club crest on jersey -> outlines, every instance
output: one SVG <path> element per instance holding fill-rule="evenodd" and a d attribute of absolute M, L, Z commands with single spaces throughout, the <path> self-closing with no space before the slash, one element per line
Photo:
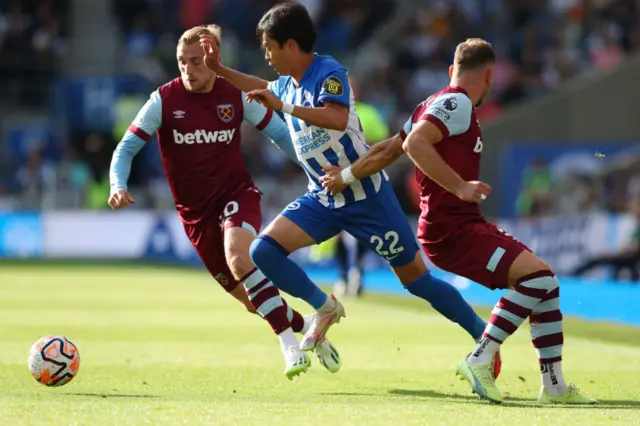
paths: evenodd
<path fill-rule="evenodd" d="M 224 122 L 228 123 L 233 120 L 234 116 L 234 108 L 232 104 L 220 104 L 222 105 L 217 105 L 217 113 L 219 118 Z"/>
<path fill-rule="evenodd" d="M 444 101 L 444 108 L 449 111 L 453 111 L 457 109 L 458 105 L 457 99 L 454 97 L 450 97 Z"/>
<path fill-rule="evenodd" d="M 332 76 L 325 80 L 322 87 L 328 93 L 335 96 L 339 96 L 343 95 L 344 90 L 342 82 L 336 77 Z"/>

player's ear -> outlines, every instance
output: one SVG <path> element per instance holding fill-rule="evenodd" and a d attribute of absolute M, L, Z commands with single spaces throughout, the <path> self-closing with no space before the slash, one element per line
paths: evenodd
<path fill-rule="evenodd" d="M 285 43 L 284 47 L 286 47 L 290 50 L 295 50 L 295 48 L 297 45 L 297 43 L 292 39 L 288 39 Z"/>
<path fill-rule="evenodd" d="M 454 69 L 454 65 L 452 65 L 454 64 L 450 65 L 449 70 L 449 77 L 451 78 L 453 74 Z"/>
<path fill-rule="evenodd" d="M 493 67 L 490 66 L 486 68 L 485 75 L 485 81 L 487 85 L 491 85 L 493 78 L 494 71 Z"/>

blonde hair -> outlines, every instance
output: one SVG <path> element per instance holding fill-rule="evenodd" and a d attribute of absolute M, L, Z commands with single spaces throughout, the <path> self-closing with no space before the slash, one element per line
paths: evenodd
<path fill-rule="evenodd" d="M 209 35 L 213 37 L 216 41 L 219 47 L 221 44 L 221 34 L 222 32 L 221 27 L 215 24 L 208 25 L 202 25 L 194 27 L 184 32 L 179 39 L 178 44 L 185 44 L 189 45 L 200 41 L 199 40 L 201 35 Z"/>
<path fill-rule="evenodd" d="M 495 54 L 491 44 L 485 40 L 478 38 L 469 38 L 457 46 L 455 53 L 454 64 L 461 70 L 467 70 L 476 69 L 485 65 L 495 62 Z"/>

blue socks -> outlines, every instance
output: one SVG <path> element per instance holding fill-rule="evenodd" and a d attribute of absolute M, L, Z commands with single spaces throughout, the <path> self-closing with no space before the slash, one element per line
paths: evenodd
<path fill-rule="evenodd" d="M 482 337 L 486 324 L 475 312 L 456 289 L 447 282 L 431 276 L 430 272 L 427 271 L 416 280 L 405 287 L 410 293 L 429 302 L 435 310 L 450 320 L 457 323 L 462 327 L 477 341 Z"/>
<path fill-rule="evenodd" d="M 281 290 L 293 296 L 304 300 L 317 310 L 323 306 L 327 301 L 328 297 L 321 289 L 312 282 L 304 271 L 294 262 L 288 258 L 289 253 L 276 241 L 271 237 L 264 235 L 259 235 L 253 242 L 250 248 L 250 255 L 254 263 L 266 277 L 270 279 L 273 284 Z"/>
<path fill-rule="evenodd" d="M 327 302 L 328 296 L 310 280 L 306 273 L 294 262 L 288 258 L 288 254 L 279 243 L 267 235 L 259 235 L 253 242 L 250 249 L 251 258 L 255 264 L 273 284 L 281 290 L 295 297 L 303 299 L 315 309 L 319 309 Z M 486 324 L 473 310 L 454 287 L 445 281 L 433 277 L 427 272 L 405 287 L 410 293 L 429 302 L 435 310 L 450 320 L 457 323 L 462 327 L 477 341 L 482 337 Z"/>

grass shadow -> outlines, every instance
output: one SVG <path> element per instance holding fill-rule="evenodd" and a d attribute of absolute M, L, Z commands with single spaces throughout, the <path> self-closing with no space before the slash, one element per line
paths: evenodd
<path fill-rule="evenodd" d="M 158 395 L 142 394 L 132 394 L 104 393 L 70 393 L 66 395 L 89 397 L 102 398 L 130 398 L 147 399 L 158 398 Z"/>
<path fill-rule="evenodd" d="M 598 400 L 598 404 L 594 405 L 572 405 L 544 406 L 538 405 L 535 399 L 512 397 L 507 397 L 502 405 L 506 406 L 540 408 L 555 408 L 602 409 L 640 410 L 640 401 L 636 400 Z M 484 401 L 473 395 L 448 394 L 426 389 L 424 390 L 402 389 L 391 389 L 388 393 L 392 395 L 407 396 L 425 398 L 452 400 L 465 403 L 476 402 L 482 404 L 488 404 L 488 402 Z"/>
<path fill-rule="evenodd" d="M 368 392 L 321 392 L 318 394 L 328 396 L 366 396 L 364 397 L 378 396 L 379 394 Z"/>

